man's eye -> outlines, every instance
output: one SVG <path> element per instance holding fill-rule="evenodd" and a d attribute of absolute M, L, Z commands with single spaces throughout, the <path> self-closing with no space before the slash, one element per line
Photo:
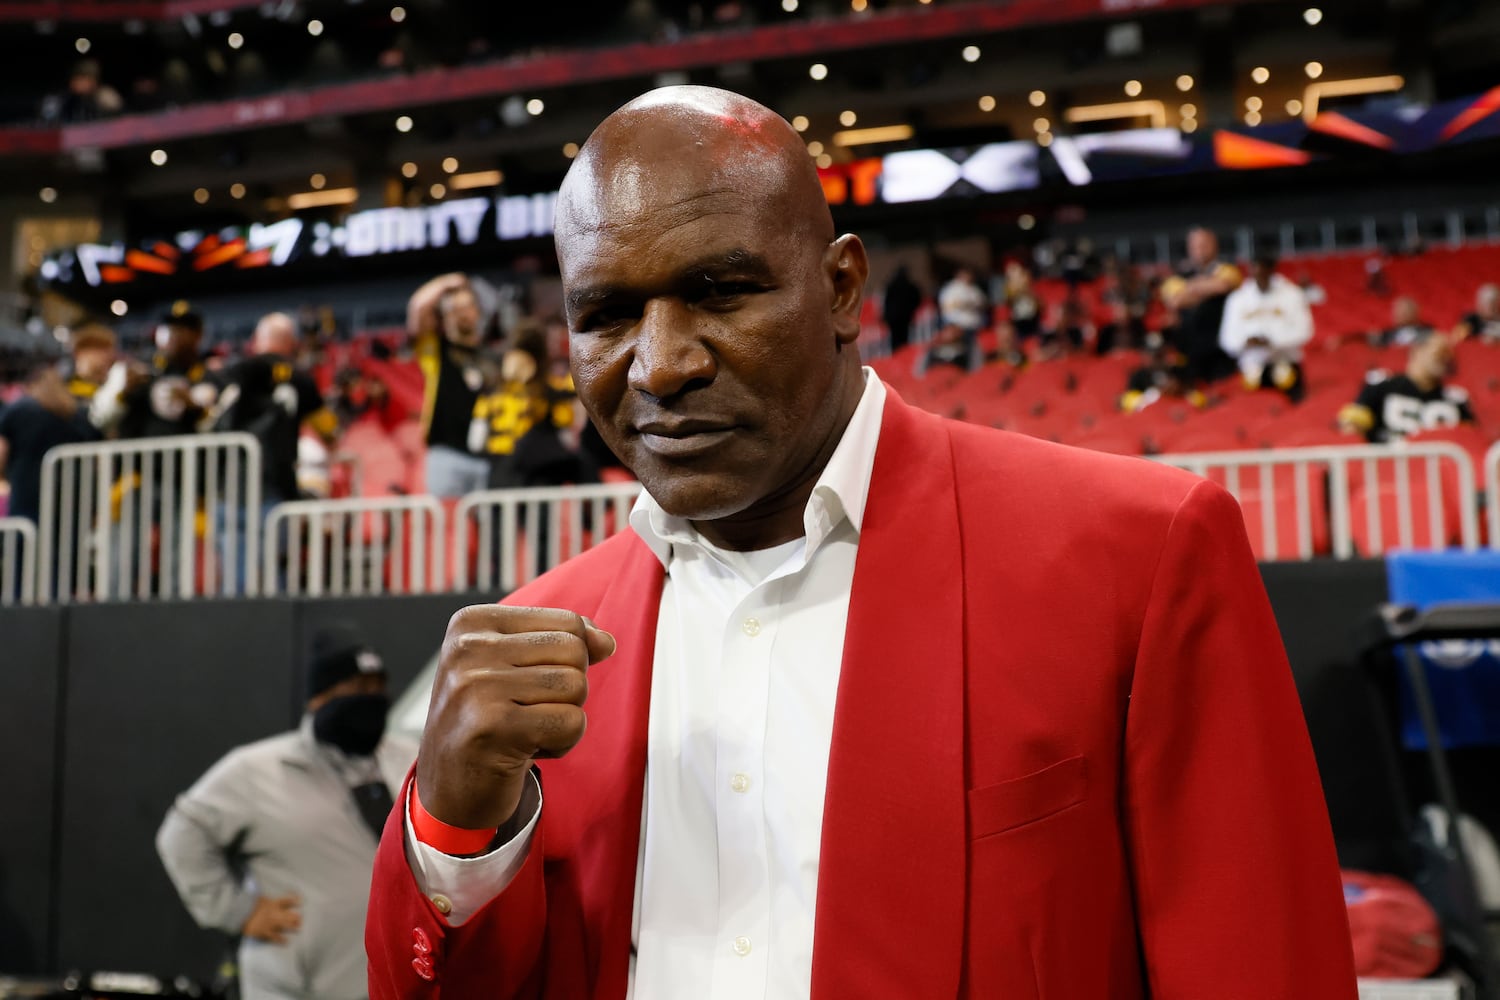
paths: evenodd
<path fill-rule="evenodd" d="M 589 315 L 580 326 L 580 331 L 604 331 L 614 328 L 638 318 L 639 314 L 624 308 L 600 309 Z"/>

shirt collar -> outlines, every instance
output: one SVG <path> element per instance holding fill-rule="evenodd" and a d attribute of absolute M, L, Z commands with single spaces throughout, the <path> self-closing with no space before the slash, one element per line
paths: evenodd
<path fill-rule="evenodd" d="M 804 510 L 804 526 L 807 557 L 846 519 L 857 534 L 861 529 L 886 398 L 886 389 L 874 372 L 867 367 L 862 369 L 865 390 L 834 452 L 819 478 Z M 637 500 L 629 518 L 631 527 L 665 566 L 669 564 L 673 544 L 704 545 L 702 538 L 686 519 L 670 515 L 643 489 Z"/>

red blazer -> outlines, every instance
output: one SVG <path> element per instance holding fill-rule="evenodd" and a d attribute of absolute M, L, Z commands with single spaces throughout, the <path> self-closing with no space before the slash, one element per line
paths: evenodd
<path fill-rule="evenodd" d="M 812 998 L 1066 1000 L 1353 1000 L 1356 996 L 1349 935 L 1329 823 L 1296 692 L 1235 501 L 1216 486 L 1177 470 L 942 420 L 889 394 L 855 569 L 827 780 L 812 968 Z M 649 690 L 663 567 L 639 539 L 627 531 L 510 596 L 510 602 L 576 609 L 618 637 L 618 653 L 591 670 L 588 733 L 566 758 L 540 763 L 546 801 L 528 860 L 510 887 L 462 928 L 450 928 L 417 888 L 404 854 L 400 810 L 393 814 L 377 857 L 366 938 L 372 1000 L 424 997 L 622 1000 L 625 995 L 646 756 Z"/>

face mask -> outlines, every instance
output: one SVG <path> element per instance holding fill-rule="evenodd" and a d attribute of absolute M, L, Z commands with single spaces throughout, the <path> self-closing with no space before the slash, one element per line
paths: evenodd
<path fill-rule="evenodd" d="M 348 754 L 356 756 L 367 756 L 373 753 L 384 734 L 390 702 L 386 694 L 363 694 L 339 697 L 329 701 L 313 713 L 313 733 L 318 742 L 330 744 Z"/>

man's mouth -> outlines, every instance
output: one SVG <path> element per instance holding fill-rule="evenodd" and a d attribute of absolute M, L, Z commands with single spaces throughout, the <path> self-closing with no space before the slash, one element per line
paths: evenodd
<path fill-rule="evenodd" d="M 729 441 L 738 427 L 722 421 L 685 419 L 643 422 L 634 428 L 644 446 L 652 453 L 669 458 L 684 458 L 697 456 L 711 451 Z"/>

